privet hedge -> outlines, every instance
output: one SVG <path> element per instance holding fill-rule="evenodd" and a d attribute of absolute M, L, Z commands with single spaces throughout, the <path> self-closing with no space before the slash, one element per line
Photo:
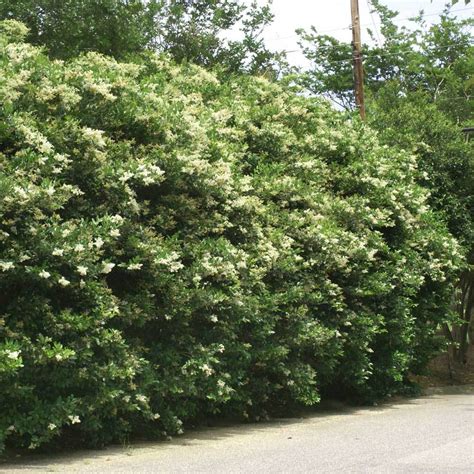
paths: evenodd
<path fill-rule="evenodd" d="M 437 325 L 447 317 L 451 280 L 459 259 L 458 246 L 426 206 L 426 192 L 414 183 L 417 173 L 415 158 L 379 145 L 374 133 L 323 104 L 260 78 L 248 77 L 220 83 L 215 76 L 196 66 L 177 67 L 164 58 L 149 56 L 140 64 L 122 64 L 92 52 L 67 63 L 48 60 L 39 49 L 22 42 L 25 27 L 12 21 L 1 24 L 0 62 L 0 357 L 0 435 L 8 445 L 33 448 L 65 439 L 99 445 L 136 433 L 166 435 L 181 432 L 183 422 L 217 413 L 255 419 L 292 405 L 315 405 L 323 393 L 341 393 L 368 400 L 402 388 L 408 371 L 424 363 L 434 348 Z"/>

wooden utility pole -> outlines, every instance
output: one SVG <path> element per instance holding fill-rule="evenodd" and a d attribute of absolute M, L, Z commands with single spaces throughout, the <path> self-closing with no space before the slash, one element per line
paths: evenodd
<path fill-rule="evenodd" d="M 354 72 L 354 85 L 356 106 L 358 107 L 362 121 L 365 120 L 364 87 L 363 84 L 363 71 L 361 49 L 361 42 L 360 21 L 358 0 L 351 0 L 352 35 L 353 56 Z"/>

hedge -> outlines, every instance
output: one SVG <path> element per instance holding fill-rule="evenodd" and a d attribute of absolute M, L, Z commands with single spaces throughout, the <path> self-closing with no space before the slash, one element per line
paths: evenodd
<path fill-rule="evenodd" d="M 258 419 L 294 406 L 317 404 L 322 395 L 342 394 L 365 401 L 396 392 L 404 386 L 408 372 L 423 365 L 436 347 L 435 330 L 447 317 L 452 280 L 460 260 L 460 248 L 426 204 L 427 192 L 415 183 L 418 176 L 415 157 L 380 145 L 374 131 L 334 110 L 323 101 L 307 98 L 291 88 L 256 77 L 238 77 L 222 83 L 211 73 L 194 65 L 177 66 L 164 57 L 149 55 L 132 65 L 90 52 L 68 62 L 49 60 L 40 49 L 23 42 L 27 29 L 12 20 L 0 26 L 0 389 L 0 438 L 5 446 L 37 448 L 70 441 L 98 446 L 133 435 L 166 436 L 182 432 L 183 423 L 213 415 Z"/>

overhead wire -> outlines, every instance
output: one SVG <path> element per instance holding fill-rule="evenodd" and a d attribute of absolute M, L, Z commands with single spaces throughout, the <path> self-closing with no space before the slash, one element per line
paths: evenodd
<path fill-rule="evenodd" d="M 375 54 L 371 54 L 371 57 L 378 56 L 381 58 L 385 57 L 396 56 L 401 56 L 415 54 L 418 52 L 415 50 L 402 50 L 397 52 L 390 52 L 386 53 L 382 52 Z M 330 61 L 332 62 L 346 62 L 351 61 L 354 59 L 352 55 L 342 59 L 336 59 Z M 289 54 L 296 52 L 304 52 L 300 49 L 296 49 L 292 50 L 286 50 L 282 52 Z M 448 50 L 451 48 L 437 48 L 440 50 Z M 361 55 L 364 57 L 364 54 Z"/>
<path fill-rule="evenodd" d="M 372 22 L 377 38 L 378 45 L 381 46 L 382 44 L 381 37 L 379 34 L 378 28 L 375 22 L 374 15 L 373 17 L 373 12 L 372 8 L 373 8 L 371 0 L 366 0 L 367 5 Z"/>
<path fill-rule="evenodd" d="M 381 47 L 382 45 L 381 37 L 378 30 L 371 8 L 371 0 L 366 0 L 374 29 L 377 39 L 378 46 Z M 446 97 L 440 96 L 437 100 L 450 101 L 456 101 L 460 100 L 467 101 L 474 99 L 472 94 L 467 96 Z M 374 56 L 379 56 L 382 58 L 388 56 L 400 56 L 416 53 L 416 51 L 411 50 L 409 51 L 402 51 L 390 53 L 381 53 Z M 342 63 L 354 61 L 352 56 L 345 59 L 341 59 L 330 61 L 334 63 Z M 344 28 L 338 28 L 327 30 L 321 30 L 317 33 L 321 33 L 351 29 L 351 26 Z M 417 16 L 421 18 L 439 15 L 444 12 L 444 10 L 439 12 L 420 15 Z M 454 13 L 462 11 L 473 10 L 474 8 L 464 8 L 451 11 L 450 13 Z M 296 49 L 284 51 L 286 54 L 298 52 L 302 53 L 302 49 Z M 391 21 L 401 21 L 413 19 L 415 17 L 400 18 Z M 281 40 L 293 38 L 301 35 L 293 35 L 291 36 L 277 38 Z M 363 27 L 372 26 L 369 24 L 364 24 Z M 441 48 L 446 50 L 450 48 Z"/>
<path fill-rule="evenodd" d="M 408 17 L 400 18 L 396 18 L 391 21 L 396 22 L 411 20 L 414 18 L 422 18 L 434 16 L 438 16 L 444 12 L 443 10 L 437 12 L 419 15 L 415 15 Z M 317 30 L 318 33 L 326 33 L 338 31 L 348 30 L 352 29 L 350 25 L 346 27 L 341 27 L 323 30 Z M 301 36 L 297 34 L 293 34 L 287 36 L 271 38 L 268 38 L 267 41 L 278 41 L 295 38 Z M 448 12 L 450 13 L 454 13 L 472 10 L 474 10 L 474 7 L 470 7 L 466 8 L 458 9 Z M 372 16 L 372 23 L 361 24 L 361 27 L 366 27 L 375 26 L 375 21 Z"/>

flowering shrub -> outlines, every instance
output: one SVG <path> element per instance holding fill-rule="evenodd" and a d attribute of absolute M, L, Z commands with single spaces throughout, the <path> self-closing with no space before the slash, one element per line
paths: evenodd
<path fill-rule="evenodd" d="M 318 102 L 260 78 L 246 77 L 220 83 L 215 76 L 196 66 L 177 67 L 163 58 L 150 57 L 142 64 L 121 64 L 93 52 L 66 63 L 48 60 L 39 49 L 22 42 L 23 26 L 9 20 L 2 23 L 0 46 L 0 363 L 0 436 L 11 446 L 39 447 L 62 437 L 99 445 L 135 432 L 165 435 L 181 432 L 183 421 L 220 413 L 256 419 L 289 404 L 316 404 L 324 393 L 336 390 L 366 399 L 390 393 L 401 388 L 408 370 L 424 362 L 433 350 L 434 332 L 445 318 L 452 276 L 460 259 L 457 245 L 426 206 L 426 192 L 414 183 L 417 172 L 414 157 L 380 146 L 374 133 Z"/>

